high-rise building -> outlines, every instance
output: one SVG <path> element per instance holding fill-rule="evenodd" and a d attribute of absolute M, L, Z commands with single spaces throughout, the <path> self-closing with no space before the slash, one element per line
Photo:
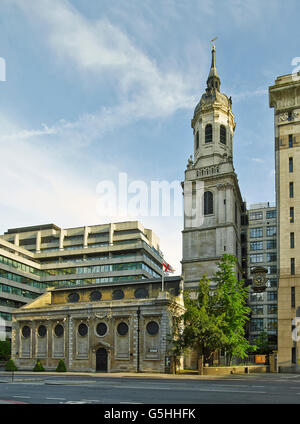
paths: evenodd
<path fill-rule="evenodd" d="M 281 76 L 276 79 L 275 84 L 269 87 L 269 104 L 274 110 L 275 144 L 275 174 L 277 217 L 277 254 L 279 270 L 278 301 L 278 365 L 281 371 L 288 370 L 297 370 L 300 359 L 300 345 L 298 341 L 297 331 L 294 331 L 300 316 L 300 245 L 299 241 L 300 219 L 300 98 L 300 73 Z"/>
<path fill-rule="evenodd" d="M 103 284 L 148 279 L 156 279 L 161 277 L 162 269 L 162 254 L 159 248 L 159 240 L 152 230 L 146 229 L 138 221 L 133 221 L 64 229 L 60 228 L 53 224 L 29 227 L 10 229 L 0 237 L 0 318 L 5 321 L 6 330 L 10 335 L 11 329 L 12 310 L 30 302 L 43 293 L 47 287 L 70 287 L 80 285 Z"/>
<path fill-rule="evenodd" d="M 220 79 L 216 68 L 215 55 L 215 48 L 213 44 L 212 53 L 212 62 L 207 81 L 207 87 L 195 109 L 192 121 L 194 153 L 189 160 L 183 185 L 184 191 L 185 214 L 183 234 L 182 271 L 186 288 L 196 288 L 203 273 L 210 279 L 217 269 L 216 263 L 225 253 L 236 255 L 238 259 L 237 276 L 242 277 L 241 260 L 241 243 L 240 238 L 241 228 L 240 223 L 243 204 L 237 177 L 233 164 L 233 137 L 236 124 L 233 116 L 231 98 L 220 92 Z M 197 214 L 197 219 L 192 218 Z"/>
<path fill-rule="evenodd" d="M 274 350 L 277 348 L 277 284 L 278 280 L 277 275 L 277 236 L 276 213 L 276 207 L 268 202 L 250 205 L 247 211 L 247 225 L 243 226 L 242 231 L 242 237 L 243 249 L 247 250 L 243 253 L 243 258 L 246 258 L 246 272 L 244 276 L 245 280 L 251 281 L 253 277 L 252 270 L 258 266 L 267 269 L 267 287 L 265 291 L 260 292 L 256 292 L 250 283 L 249 290 L 249 305 L 251 308 L 251 318 L 249 324 L 249 339 L 251 343 L 263 332 L 267 335 L 270 348 Z"/>

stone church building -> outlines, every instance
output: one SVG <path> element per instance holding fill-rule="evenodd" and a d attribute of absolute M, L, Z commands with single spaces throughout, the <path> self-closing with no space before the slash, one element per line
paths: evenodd
<path fill-rule="evenodd" d="M 207 87 L 195 109 L 191 123 L 194 139 L 194 154 L 189 159 L 183 184 L 185 209 L 184 228 L 182 234 L 182 271 L 184 279 L 185 288 L 196 288 L 204 272 L 210 278 L 215 272 L 217 268 L 216 262 L 226 253 L 235 255 L 238 259 L 237 276 L 241 278 L 241 216 L 243 204 L 238 181 L 233 164 L 233 138 L 236 124 L 233 115 L 231 98 L 220 92 L 220 79 L 217 71 L 215 59 L 215 45 L 212 49 L 212 62 L 207 81 Z M 197 219 L 192 218 L 198 214 Z"/>
<path fill-rule="evenodd" d="M 56 370 L 59 360 L 63 359 L 68 371 L 95 372 L 168 372 L 170 349 L 174 317 L 181 315 L 184 311 L 182 292 L 182 282 L 180 277 L 165 277 L 163 292 L 160 279 L 106 284 L 95 284 L 83 286 L 59 288 L 48 288 L 44 294 L 29 304 L 15 310 L 13 318 L 12 341 L 12 357 L 17 367 L 23 370 L 32 370 L 39 358 L 47 371 Z"/>

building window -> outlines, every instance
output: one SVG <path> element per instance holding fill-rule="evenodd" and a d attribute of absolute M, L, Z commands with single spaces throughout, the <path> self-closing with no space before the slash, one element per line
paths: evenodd
<path fill-rule="evenodd" d="M 47 333 L 47 329 L 44 325 L 40 325 L 38 329 L 38 335 L 41 337 L 45 337 Z"/>
<path fill-rule="evenodd" d="M 276 209 L 272 210 L 270 210 L 266 212 L 266 217 L 267 219 L 276 218 Z"/>
<path fill-rule="evenodd" d="M 251 212 L 249 215 L 249 219 L 252 220 L 256 220 L 263 219 L 263 214 L 260 210 L 259 212 Z"/>
<path fill-rule="evenodd" d="M 250 229 L 250 238 L 258 238 L 263 236 L 263 228 L 254 228 Z"/>
<path fill-rule="evenodd" d="M 273 262 L 277 261 L 277 254 L 275 253 L 267 253 L 267 262 Z"/>
<path fill-rule="evenodd" d="M 293 182 L 290 182 L 289 185 L 289 197 L 292 198 L 294 197 L 294 189 Z"/>
<path fill-rule="evenodd" d="M 199 131 L 197 131 L 196 136 L 196 149 L 199 149 Z"/>
<path fill-rule="evenodd" d="M 290 235 L 290 248 L 294 248 L 295 243 L 294 242 L 294 232 L 291 232 Z"/>
<path fill-rule="evenodd" d="M 88 326 L 86 324 L 82 323 L 81 323 L 78 328 L 78 331 L 79 335 L 83 337 L 87 335 L 88 333 Z"/>
<path fill-rule="evenodd" d="M 268 303 L 267 308 L 268 314 L 277 314 L 277 305 L 269 304 Z"/>
<path fill-rule="evenodd" d="M 276 234 L 276 226 L 269 226 L 268 228 L 267 226 L 266 235 L 269 236 L 275 236 Z"/>
<path fill-rule="evenodd" d="M 213 196 L 212 192 L 208 191 L 204 193 L 204 215 L 214 214 L 213 213 Z"/>
<path fill-rule="evenodd" d="M 157 334 L 159 330 L 159 325 L 154 321 L 152 321 L 148 323 L 146 327 L 148 334 L 152 335 L 156 335 Z"/>
<path fill-rule="evenodd" d="M 276 330 L 277 328 L 277 319 L 273 318 L 271 318 L 267 320 L 267 329 L 270 330 Z"/>
<path fill-rule="evenodd" d="M 291 287 L 291 307 L 294 308 L 295 308 L 295 287 Z"/>
<path fill-rule="evenodd" d="M 128 333 L 128 325 L 124 322 L 123 322 L 119 324 L 117 328 L 117 331 L 119 335 L 124 336 Z"/>
<path fill-rule="evenodd" d="M 289 135 L 289 148 L 292 148 L 293 146 L 293 135 Z"/>
<path fill-rule="evenodd" d="M 264 314 L 264 310 L 263 305 L 254 305 L 250 308 L 252 309 L 252 314 L 255 315 L 262 315 Z"/>
<path fill-rule="evenodd" d="M 64 328 L 61 324 L 57 324 L 59 325 L 56 325 L 54 332 L 57 337 L 62 337 L 64 333 Z"/>
<path fill-rule="evenodd" d="M 259 301 L 259 302 L 264 300 L 264 293 L 260 293 L 254 292 L 255 293 L 251 293 L 251 302 L 255 302 Z"/>
<path fill-rule="evenodd" d="M 294 221 L 294 207 L 290 207 L 290 222 L 293 223 Z"/>
<path fill-rule="evenodd" d="M 263 242 L 261 241 L 258 241 L 254 242 L 250 242 L 250 250 L 255 251 L 259 250 L 263 250 Z"/>
<path fill-rule="evenodd" d="M 101 292 L 99 291 L 93 291 L 90 296 L 90 300 L 93 301 L 100 301 L 102 296 Z"/>
<path fill-rule="evenodd" d="M 25 325 L 22 329 L 22 336 L 25 338 L 29 338 L 30 336 L 31 331 L 30 327 Z"/>
<path fill-rule="evenodd" d="M 97 323 L 96 330 L 97 334 L 102 337 L 103 336 L 107 333 L 107 325 L 104 323 L 99 323 L 98 325 Z"/>
<path fill-rule="evenodd" d="M 220 141 L 222 144 L 226 144 L 226 127 L 223 125 L 221 125 L 220 128 Z"/>
<path fill-rule="evenodd" d="M 268 287 L 277 287 L 277 280 L 276 278 L 272 278 L 268 280 Z"/>
<path fill-rule="evenodd" d="M 79 301 L 79 294 L 77 293 L 73 293 L 68 296 L 68 301 L 72 303 L 75 303 Z"/>
<path fill-rule="evenodd" d="M 290 264 L 291 274 L 291 275 L 295 275 L 295 258 L 291 258 Z"/>
<path fill-rule="evenodd" d="M 116 290 L 115 289 L 112 296 L 113 300 L 119 300 L 124 298 L 124 294 L 123 290 L 119 289 Z"/>
<path fill-rule="evenodd" d="M 293 157 L 289 158 L 289 172 L 292 173 L 293 171 L 293 158 L 291 158 Z"/>
<path fill-rule="evenodd" d="M 267 301 L 277 301 L 277 292 L 275 291 L 269 291 L 271 292 L 267 292 Z"/>
<path fill-rule="evenodd" d="M 276 247 L 276 240 L 267 240 L 267 249 L 275 249 Z"/>
<path fill-rule="evenodd" d="M 273 265 L 267 267 L 268 271 L 268 274 L 277 274 L 277 267 Z"/>
<path fill-rule="evenodd" d="M 263 254 L 252 254 L 254 255 L 250 255 L 250 262 L 253 263 L 258 263 L 263 262 Z"/>
<path fill-rule="evenodd" d="M 136 289 L 134 294 L 135 296 L 135 298 L 148 298 L 148 290 L 144 288 L 140 288 Z"/>
<path fill-rule="evenodd" d="M 251 331 L 263 331 L 264 328 L 263 323 L 263 319 L 261 318 L 255 318 L 257 319 L 252 319 L 251 322 Z"/>
<path fill-rule="evenodd" d="M 205 128 L 205 143 L 209 143 L 212 142 L 212 126 L 211 124 L 207 124 Z"/>

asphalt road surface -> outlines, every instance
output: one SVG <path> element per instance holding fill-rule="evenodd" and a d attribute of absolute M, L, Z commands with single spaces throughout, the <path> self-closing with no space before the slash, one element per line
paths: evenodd
<path fill-rule="evenodd" d="M 132 377 L 125 378 L 90 376 L 53 376 L 29 375 L 15 376 L 13 383 L 8 373 L 0 373 L 0 403 L 54 404 L 100 404 L 104 405 L 113 404 L 161 404 L 165 405 L 192 404 L 300 404 L 300 375 L 288 374 L 269 374 L 233 376 L 215 379 L 180 379 Z"/>

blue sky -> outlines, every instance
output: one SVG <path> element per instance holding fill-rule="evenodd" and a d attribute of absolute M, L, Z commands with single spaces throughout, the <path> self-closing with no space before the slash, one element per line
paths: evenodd
<path fill-rule="evenodd" d="M 234 163 L 243 197 L 248 204 L 274 200 L 274 156 L 273 111 L 268 104 L 268 87 L 273 84 L 277 76 L 293 72 L 292 59 L 300 56 L 298 19 L 300 7 L 298 0 L 254 0 L 248 1 L 224 0 L 1 0 L 0 5 L 0 56 L 6 60 L 6 81 L 0 81 L 0 149 L 1 161 L 0 212 L 1 232 L 12 227 L 50 223 L 66 228 L 135 218 L 157 233 L 166 258 L 180 274 L 182 217 L 102 216 L 99 212 L 99 196 L 96 191 L 97 184 L 104 180 L 116 181 L 120 172 L 127 173 L 129 181 L 141 180 L 148 184 L 151 180 L 182 181 L 188 158 L 193 149 L 193 137 L 190 123 L 194 109 L 204 91 L 210 64 L 211 39 L 216 36 L 216 62 L 221 81 L 221 91 L 232 97 L 235 119 L 237 124 L 234 141 Z"/>

